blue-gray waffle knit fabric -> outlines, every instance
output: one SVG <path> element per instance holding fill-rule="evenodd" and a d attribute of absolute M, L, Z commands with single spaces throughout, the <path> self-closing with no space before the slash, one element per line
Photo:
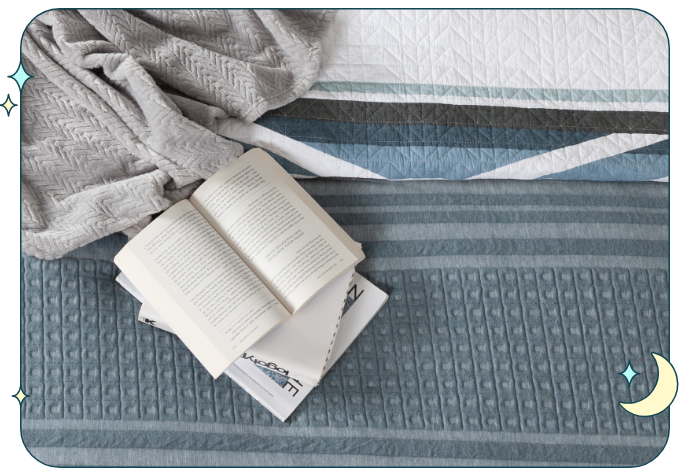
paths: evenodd
<path fill-rule="evenodd" d="M 279 421 L 226 377 L 214 381 L 176 337 L 136 322 L 139 304 L 113 280 L 118 272 L 111 258 L 127 242 L 123 235 L 113 235 L 54 261 L 22 257 L 22 387 L 29 396 L 22 405 L 22 437 L 29 451 L 45 464 L 91 466 L 403 465 L 408 466 L 637 466 L 653 460 L 665 446 L 669 430 L 669 410 L 645 419 L 630 415 L 617 403 L 643 399 L 656 385 L 657 371 L 651 351 L 669 358 L 668 269 L 668 185 L 659 183 L 529 182 L 377 182 L 315 179 L 300 182 L 364 249 L 367 258 L 357 269 L 391 296 L 389 301 L 331 371 L 285 424 Z M 620 374 L 629 362 L 639 374 L 630 383 Z"/>

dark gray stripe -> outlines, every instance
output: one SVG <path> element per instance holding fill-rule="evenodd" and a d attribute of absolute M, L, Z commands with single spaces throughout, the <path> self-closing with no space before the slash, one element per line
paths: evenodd
<path fill-rule="evenodd" d="M 510 212 L 488 211 L 479 212 L 469 211 L 446 211 L 442 212 L 415 212 L 393 213 L 334 213 L 330 215 L 342 226 L 369 224 L 397 224 L 420 223 L 611 223 L 668 225 L 668 214 L 648 213 L 589 212 L 552 212 L 514 211 Z"/>
<path fill-rule="evenodd" d="M 599 196 L 604 201 L 597 204 L 606 205 L 609 200 L 621 197 L 625 200 L 638 198 L 668 200 L 669 183 L 644 183 L 543 180 L 536 181 L 504 180 L 491 179 L 462 181 L 444 180 L 398 180 L 394 181 L 358 179 L 335 179 L 331 178 L 302 180 L 298 182 L 312 195 L 327 195 L 350 196 L 366 195 L 373 196 L 418 194 L 420 201 L 425 195 L 442 194 L 460 195 L 465 194 L 486 195 L 509 195 L 515 199 L 514 203 L 519 202 L 520 196 L 529 195 L 566 196 L 575 198 L 579 196 Z"/>
<path fill-rule="evenodd" d="M 448 193 L 406 194 L 397 194 L 361 195 L 357 194 L 341 195 L 331 195 L 315 194 L 311 196 L 323 207 L 411 205 L 482 205 L 486 206 L 527 205 L 552 206 L 581 206 L 634 207 L 643 209 L 652 208 L 668 208 L 668 200 L 664 197 L 655 198 L 644 196 L 639 197 L 631 196 L 584 195 L 532 194 L 491 194 L 469 193 Z"/>
<path fill-rule="evenodd" d="M 431 256 L 486 255 L 585 255 L 663 257 L 668 255 L 669 250 L 668 241 L 619 240 L 609 239 L 545 239 L 465 239 L 386 241 L 362 242 L 362 248 L 367 258 Z"/>
<path fill-rule="evenodd" d="M 661 451 L 658 447 L 634 447 L 618 446 L 516 443 L 431 440 L 422 439 L 410 440 L 400 439 L 394 440 L 360 437 L 341 438 L 258 436 L 188 433 L 121 431 L 78 431 L 30 430 L 22 433 L 25 444 L 29 447 L 69 447 L 114 449 L 131 448 L 180 450 L 252 452 L 262 453 L 269 452 L 352 455 L 397 457 L 401 455 L 409 457 L 449 458 L 472 459 L 476 458 L 521 461 L 527 464 L 531 462 L 566 462 L 578 463 L 585 459 L 591 463 L 630 465 L 634 466 L 648 462 Z"/>
<path fill-rule="evenodd" d="M 634 133 L 667 134 L 669 129 L 669 115 L 665 112 L 617 111 L 594 111 L 458 105 L 419 103 L 388 103 L 311 99 L 302 98 L 278 109 L 266 112 L 263 117 L 286 117 L 327 121 L 390 124 L 409 124 L 508 128 L 521 129 L 541 129 L 571 131 L 595 131 L 605 133 Z"/>

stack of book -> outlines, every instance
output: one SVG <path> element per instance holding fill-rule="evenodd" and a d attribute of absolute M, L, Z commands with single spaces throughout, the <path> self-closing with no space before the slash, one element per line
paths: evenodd
<path fill-rule="evenodd" d="M 268 154 L 259 149 L 253 149 L 211 177 L 188 199 L 177 203 L 156 219 L 124 247 L 114 260 L 122 272 L 117 281 L 142 303 L 139 321 L 176 334 L 214 378 L 226 374 L 283 422 L 323 377 L 385 303 L 388 296 L 356 272 L 354 266 L 365 258 L 361 248 Z"/>

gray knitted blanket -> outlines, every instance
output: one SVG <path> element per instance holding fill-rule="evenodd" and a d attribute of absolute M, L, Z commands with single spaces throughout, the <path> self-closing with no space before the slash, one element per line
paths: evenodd
<path fill-rule="evenodd" d="M 118 231 L 135 233 L 150 221 L 151 216 L 190 194 L 199 183 L 242 153 L 242 146 L 214 134 L 215 119 L 233 116 L 251 122 L 266 111 L 293 101 L 311 86 L 320 67 L 321 37 L 334 13 L 325 11 L 134 10 L 58 10 L 42 14 L 27 27 L 22 44 L 22 62 L 28 73 L 36 77 L 25 84 L 22 94 L 22 251 L 41 258 L 58 258 L 73 249 Z"/>

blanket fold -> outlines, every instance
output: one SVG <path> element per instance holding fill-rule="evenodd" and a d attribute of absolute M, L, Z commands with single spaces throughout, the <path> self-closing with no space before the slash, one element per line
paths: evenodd
<path fill-rule="evenodd" d="M 27 27 L 22 44 L 22 63 L 32 78 L 22 90 L 22 224 L 23 252 L 42 258 L 57 258 L 78 247 L 118 231 L 135 232 L 154 214 L 192 193 L 198 183 L 243 153 L 242 145 L 215 135 L 215 119 L 233 117 L 251 122 L 267 111 L 291 102 L 307 90 L 315 80 L 321 60 L 321 37 L 333 18 L 332 11 L 162 10 L 53 10 L 40 15 Z"/>

